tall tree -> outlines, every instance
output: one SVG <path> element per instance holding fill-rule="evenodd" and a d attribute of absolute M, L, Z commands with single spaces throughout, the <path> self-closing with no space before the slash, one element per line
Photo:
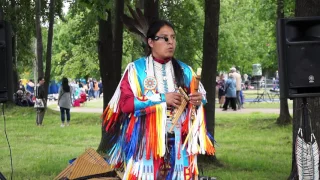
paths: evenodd
<path fill-rule="evenodd" d="M 114 22 L 113 40 L 112 55 L 113 55 L 112 60 L 114 63 L 113 69 L 111 71 L 116 74 L 114 74 L 114 83 L 115 81 L 113 88 L 110 88 L 114 91 L 116 89 L 117 85 L 121 78 L 122 57 L 123 49 L 123 24 L 121 20 L 122 15 L 123 17 L 124 11 L 124 0 L 117 0 L 115 1 Z M 106 107 L 108 102 L 104 101 L 104 108 Z M 110 100 L 109 98 L 108 101 Z"/>
<path fill-rule="evenodd" d="M 149 24 L 158 19 L 159 19 L 159 0 L 144 0 L 144 14 L 147 19 L 147 20 Z"/>
<path fill-rule="evenodd" d="M 36 56 L 37 60 L 38 73 L 38 77 L 44 77 L 43 62 L 43 44 L 42 39 L 41 22 L 40 20 L 41 16 L 41 0 L 36 0 L 35 2 L 36 16 L 35 21 L 36 19 L 36 30 L 37 48 L 37 52 Z"/>
<path fill-rule="evenodd" d="M 299 179 L 298 177 L 296 161 L 295 156 L 295 142 L 300 124 L 301 110 L 302 98 L 297 98 L 299 99 L 294 99 L 293 104 L 293 133 L 292 156 L 292 168 L 291 173 L 289 179 Z M 295 12 L 295 16 L 298 17 L 316 16 L 320 16 L 320 1 L 308 0 L 310 1 L 300 0 L 296 0 Z M 319 143 L 320 137 L 320 131 L 319 126 L 320 120 L 319 113 L 316 112 L 318 112 L 320 108 L 320 103 L 319 105 L 320 97 L 315 97 L 317 98 L 307 98 L 308 107 L 312 113 L 308 114 L 310 115 L 311 122 L 315 136 Z M 311 132 L 310 128 L 307 123 L 305 127 L 304 133 L 307 136 L 304 136 L 309 143 L 310 140 L 310 136 Z"/>
<path fill-rule="evenodd" d="M 107 11 L 108 15 L 108 16 L 107 20 L 99 19 L 99 31 L 98 52 L 99 56 L 100 70 L 102 81 L 104 87 L 103 89 L 103 93 L 104 109 L 107 105 L 108 101 L 112 98 L 112 94 L 114 93 L 114 89 L 113 86 L 118 83 L 114 83 L 111 78 L 114 78 L 114 74 L 112 71 L 114 63 L 112 60 L 112 35 L 111 14 L 110 10 Z M 108 149 L 113 146 L 109 143 L 109 141 L 111 137 L 106 134 L 105 132 L 105 128 L 102 123 L 102 134 L 100 143 L 98 148 L 97 151 L 105 153 L 107 149 Z M 109 89 L 108 85 L 113 87 Z"/>
<path fill-rule="evenodd" d="M 18 89 L 18 76 L 17 59 L 17 34 L 14 32 L 17 32 L 17 27 L 16 8 L 16 2 L 15 0 L 11 0 L 11 11 L 12 9 L 13 13 L 11 13 L 11 18 L 12 30 L 14 35 L 12 37 L 12 53 L 13 71 L 13 81 L 16 83 L 13 83 L 13 89 L 15 93 Z"/>
<path fill-rule="evenodd" d="M 292 117 L 290 116 L 288 102 L 286 98 L 280 97 L 280 114 L 278 118 L 277 119 L 277 124 L 281 125 L 290 124 L 292 121 Z M 284 0 L 277 0 L 277 19 L 284 18 Z"/>
<path fill-rule="evenodd" d="M 4 20 L 3 6 L 3 4 L 4 3 L 0 2 L 0 21 Z"/>
<path fill-rule="evenodd" d="M 91 13 L 88 9 L 84 10 L 79 9 L 75 14 L 71 15 L 71 13 L 66 16 L 67 21 L 63 22 L 55 23 L 54 34 L 53 42 L 52 71 L 52 76 L 59 80 L 63 77 L 68 77 L 73 79 L 82 78 L 86 78 L 91 77 L 96 79 L 100 78 L 98 53 L 97 49 L 98 27 L 96 21 L 98 16 L 95 16 L 89 23 L 87 19 L 89 15 L 91 17 Z M 74 6 L 69 12 L 73 11 Z"/>
<path fill-rule="evenodd" d="M 207 97 L 208 103 L 205 105 L 208 131 L 214 135 L 215 119 L 215 91 L 216 75 L 218 59 L 218 40 L 219 24 L 220 4 L 220 0 L 205 0 L 205 21 L 204 25 L 203 44 L 203 56 L 202 69 L 203 67 L 202 74 L 202 81 L 207 93 Z"/>
<path fill-rule="evenodd" d="M 123 37 L 123 25 L 120 18 L 121 18 L 124 12 L 124 0 L 117 0 L 115 4 L 114 32 L 112 32 L 112 22 L 111 10 L 107 10 L 107 20 L 99 18 L 99 33 L 98 50 L 100 66 L 100 70 L 103 86 L 104 86 L 103 91 L 103 108 L 106 108 L 114 93 L 121 78 L 122 53 Z M 99 152 L 104 152 L 113 146 L 109 142 L 111 137 L 106 134 L 105 129 L 102 123 L 102 134 L 100 143 L 98 149 Z"/>
<path fill-rule="evenodd" d="M 49 21 L 47 45 L 46 59 L 46 63 L 45 80 L 45 85 L 44 83 L 45 89 L 45 97 L 47 97 L 48 93 L 49 84 L 51 79 L 51 68 L 52 50 L 53 32 L 54 21 L 55 7 L 55 0 L 50 0 L 49 9 Z"/>

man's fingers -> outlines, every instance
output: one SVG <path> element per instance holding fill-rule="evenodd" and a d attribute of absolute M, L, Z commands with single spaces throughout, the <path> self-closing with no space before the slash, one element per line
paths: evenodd
<path fill-rule="evenodd" d="M 181 104 L 181 101 L 177 100 L 176 101 L 175 99 L 174 104 L 179 105 Z"/>
<path fill-rule="evenodd" d="M 181 98 L 182 96 L 183 98 L 183 95 L 179 93 L 174 93 L 174 95 Z"/>
<path fill-rule="evenodd" d="M 180 106 L 174 103 L 171 105 L 174 106 L 176 108 L 178 108 Z"/>

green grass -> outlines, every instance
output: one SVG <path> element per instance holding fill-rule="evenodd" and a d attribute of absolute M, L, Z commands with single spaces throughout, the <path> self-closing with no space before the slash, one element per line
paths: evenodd
<path fill-rule="evenodd" d="M 246 108 L 280 108 L 280 102 L 264 102 L 264 101 L 256 103 L 246 102 L 244 106 Z M 81 105 L 81 107 L 78 107 L 76 108 L 82 108 L 82 107 L 87 108 L 102 108 L 103 106 L 103 98 L 98 99 L 89 101 L 88 101 L 84 104 L 86 105 Z M 255 92 L 251 90 L 247 90 L 249 91 L 245 91 L 243 92 L 248 93 L 255 97 L 252 98 L 256 98 L 256 94 L 254 94 Z M 57 102 L 50 102 L 53 103 L 48 106 L 48 107 L 52 108 L 56 108 L 57 104 Z M 292 108 L 292 101 L 290 100 L 288 100 L 289 106 L 289 108 Z M 219 104 L 217 102 L 216 104 L 216 108 L 219 108 Z M 247 97 L 246 93 L 245 96 Z"/>
<path fill-rule="evenodd" d="M 245 108 L 249 109 L 253 108 L 251 109 L 258 108 L 262 108 L 279 109 L 280 107 L 280 103 L 278 102 L 268 103 L 270 102 L 262 102 L 256 103 L 246 102 L 244 105 Z M 292 108 L 292 103 L 287 104 L 289 105 L 289 108 Z M 216 107 L 218 107 L 217 104 Z"/>
<path fill-rule="evenodd" d="M 103 98 L 99 98 L 101 99 L 91 100 L 86 102 L 84 106 L 84 107 L 91 108 L 102 108 L 103 106 Z"/>
<path fill-rule="evenodd" d="M 87 147 L 97 148 L 101 139 L 100 114 L 86 113 L 72 113 L 71 126 L 63 128 L 60 127 L 60 113 L 48 109 L 46 113 L 44 121 L 44 127 L 37 127 L 35 124 L 35 112 L 33 108 L 27 108 L 15 107 L 6 109 L 6 117 L 7 131 L 12 150 L 13 159 L 14 175 L 13 179 L 17 180 L 24 179 L 36 179 L 45 180 L 52 179 L 62 171 L 68 164 L 68 160 L 79 156 Z M 241 179 L 245 180 L 250 179 L 286 179 L 290 172 L 291 164 L 292 130 L 291 126 L 282 127 L 278 127 L 275 123 L 277 115 L 256 113 L 246 114 L 223 114 L 217 114 L 216 121 L 215 137 L 219 146 L 216 147 L 218 159 L 223 163 L 224 167 L 216 167 L 211 164 L 205 164 L 204 174 L 218 177 L 218 179 Z M 0 170 L 9 180 L 10 176 L 10 162 L 9 151 L 4 134 L 4 127 L 0 126 Z"/>
<path fill-rule="evenodd" d="M 102 108 L 103 106 L 103 98 L 98 99 L 92 100 L 85 102 L 85 104 L 82 104 L 81 107 L 90 108 Z M 49 104 L 51 104 L 47 106 L 50 108 L 56 108 L 57 106 L 57 101 L 50 101 Z M 78 106 L 77 108 L 79 108 Z"/>
<path fill-rule="evenodd" d="M 255 98 L 259 95 L 257 94 L 260 94 L 264 93 L 265 90 L 262 88 L 258 90 L 244 90 L 242 91 L 245 96 L 245 98 Z M 269 90 L 271 89 L 266 89 L 266 91 L 270 94 L 268 95 L 273 96 L 276 94 L 272 94 Z M 275 98 L 280 98 L 276 96 Z"/>
<path fill-rule="evenodd" d="M 277 126 L 275 122 L 278 115 L 255 113 L 249 114 L 235 114 L 233 115 L 219 114 L 216 119 L 215 139 L 217 140 L 219 147 L 217 147 L 217 156 L 224 166 L 219 168 L 211 165 L 205 165 L 206 174 L 217 177 L 219 179 L 245 180 L 250 179 L 260 180 L 261 179 L 285 179 L 290 175 L 291 164 L 292 130 L 291 126 L 281 127 Z"/>
<path fill-rule="evenodd" d="M 12 150 L 14 174 L 13 179 L 44 179 L 42 180 L 52 179 L 62 171 L 68 164 L 68 160 L 79 156 L 86 148 L 90 147 L 97 148 L 99 144 L 101 135 L 101 125 L 99 117 L 99 114 L 95 114 L 73 113 L 71 116 L 71 123 L 70 127 L 60 128 L 60 113 L 48 110 L 45 115 L 43 127 L 37 127 L 35 124 L 35 112 L 33 108 L 24 108 L 16 107 L 6 111 L 7 132 Z M 8 179 L 10 176 L 10 164 L 9 149 L 4 134 L 4 127 L 1 125 L 0 130 L 1 134 L 0 139 L 0 170 Z"/>

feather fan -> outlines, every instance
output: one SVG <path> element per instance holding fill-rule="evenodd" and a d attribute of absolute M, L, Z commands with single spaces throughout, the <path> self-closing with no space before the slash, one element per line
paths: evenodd
<path fill-rule="evenodd" d="M 135 9 L 137 10 L 133 10 L 130 6 L 127 6 L 129 10 L 132 17 L 129 16 L 125 14 L 123 14 L 122 19 L 123 22 L 130 32 L 137 34 L 146 45 L 146 40 L 147 32 L 149 27 L 148 22 L 142 11 L 138 8 Z"/>

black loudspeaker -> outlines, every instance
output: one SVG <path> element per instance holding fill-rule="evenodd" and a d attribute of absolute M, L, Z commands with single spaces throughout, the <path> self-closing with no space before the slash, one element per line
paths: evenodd
<path fill-rule="evenodd" d="M 278 20 L 277 25 L 277 43 L 279 67 L 280 87 L 280 96 L 286 98 L 312 97 L 319 96 L 320 98 L 320 17 L 300 17 L 298 18 L 286 18 Z"/>
<path fill-rule="evenodd" d="M 0 102 L 6 102 L 6 101 L 11 98 L 8 97 L 10 91 L 11 93 L 12 91 L 12 62 L 12 42 L 11 44 L 12 38 L 11 27 L 9 23 L 5 21 L 0 21 Z"/>

